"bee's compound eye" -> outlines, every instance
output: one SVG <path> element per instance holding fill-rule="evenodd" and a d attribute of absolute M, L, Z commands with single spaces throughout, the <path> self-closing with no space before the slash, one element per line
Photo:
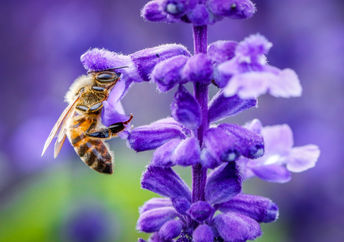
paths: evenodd
<path fill-rule="evenodd" d="M 108 82 L 112 82 L 116 80 L 117 79 L 117 75 L 114 73 L 100 73 L 102 74 L 98 74 L 96 77 L 96 79 L 100 82 L 104 82 L 104 83 Z"/>

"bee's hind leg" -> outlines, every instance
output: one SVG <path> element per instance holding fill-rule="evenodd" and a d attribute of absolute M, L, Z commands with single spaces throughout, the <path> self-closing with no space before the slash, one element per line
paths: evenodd
<path fill-rule="evenodd" d="M 117 134 L 125 129 L 125 125 L 126 125 L 132 120 L 133 116 L 132 114 L 129 119 L 127 121 L 123 122 L 119 122 L 111 125 L 107 128 L 96 131 L 89 133 L 87 133 L 87 136 L 94 138 L 97 138 L 108 139 L 117 135 Z"/>

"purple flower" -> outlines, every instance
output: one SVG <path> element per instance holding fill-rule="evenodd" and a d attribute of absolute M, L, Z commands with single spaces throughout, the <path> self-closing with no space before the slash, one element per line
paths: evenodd
<path fill-rule="evenodd" d="M 184 46 L 173 44 L 167 44 L 151 48 L 148 48 L 134 53 L 130 55 L 123 55 L 104 49 L 99 49 L 95 48 L 89 50 L 82 55 L 80 59 L 85 69 L 89 72 L 97 72 L 107 70 L 114 70 L 120 75 L 120 79 L 111 91 L 107 100 L 103 102 L 104 107 L 102 111 L 102 121 L 104 125 L 108 126 L 115 123 L 125 121 L 129 119 L 129 116 L 125 114 L 123 107 L 120 101 L 124 97 L 132 83 L 135 82 L 150 81 L 150 75 L 154 67 L 160 63 L 174 57 L 184 59 L 186 63 L 186 56 L 191 56 Z"/>
<path fill-rule="evenodd" d="M 300 96 L 302 91 L 297 75 L 290 69 L 281 70 L 267 64 L 266 55 L 272 46 L 273 45 L 262 36 L 257 34 L 249 37 L 238 44 L 235 51 L 235 55 L 231 60 L 224 62 L 218 66 L 218 71 L 221 78 L 226 77 L 228 81 L 228 83 L 224 89 L 224 95 L 227 96 L 239 95 L 242 99 L 255 98 L 268 92 L 275 97 L 293 97 Z"/>
<path fill-rule="evenodd" d="M 199 2 L 196 0 L 152 0 L 145 5 L 141 12 L 142 17 L 149 21 L 170 23 L 181 22 L 191 23 L 195 26 L 200 26 L 214 23 L 220 20 L 224 17 L 228 17 L 234 19 L 243 19 L 252 17 L 256 10 L 254 4 L 249 0 L 210 0 Z"/>
<path fill-rule="evenodd" d="M 243 194 L 241 193 L 241 181 L 238 169 L 234 162 L 223 165 L 214 171 L 208 177 L 205 189 L 206 195 L 206 200 L 193 202 L 190 204 L 190 194 L 187 186 L 178 175 L 169 168 L 149 167 L 144 174 L 141 182 L 144 188 L 169 198 L 154 198 L 146 202 L 140 210 L 140 216 L 137 225 L 138 230 L 149 233 L 154 233 L 153 238 L 160 238 L 152 241 L 162 241 L 179 237 L 179 239 L 186 238 L 192 238 L 196 241 L 210 241 L 206 239 L 221 238 L 226 241 L 230 241 L 254 239 L 261 235 L 260 222 L 266 223 L 275 221 L 278 216 L 278 208 L 272 201 L 266 198 L 258 196 Z M 216 210 L 220 212 L 215 215 Z"/>
<path fill-rule="evenodd" d="M 294 144 L 292 131 L 289 126 L 285 124 L 283 125 L 268 126 L 263 128 L 259 121 L 255 120 L 250 124 L 248 125 L 250 129 L 256 129 L 263 136 L 265 143 L 265 156 L 255 160 L 242 159 L 239 162 L 244 164 L 244 172 L 247 178 L 254 176 L 256 176 L 264 180 L 272 182 L 288 182 L 291 178 L 290 172 L 301 172 L 309 169 L 315 166 L 320 154 L 319 148 L 315 145 L 309 145 L 294 147 Z"/>

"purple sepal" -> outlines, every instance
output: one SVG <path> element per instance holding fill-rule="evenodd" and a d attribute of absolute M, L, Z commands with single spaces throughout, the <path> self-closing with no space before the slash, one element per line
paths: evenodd
<path fill-rule="evenodd" d="M 271 164 L 273 165 L 265 165 L 252 167 L 251 169 L 254 174 L 261 179 L 265 180 L 269 182 L 284 183 L 289 182 L 291 179 L 291 173 L 283 166 L 277 165 Z"/>
<path fill-rule="evenodd" d="M 218 209 L 224 213 L 233 212 L 239 213 L 249 217 L 255 220 L 260 223 L 262 222 L 266 223 L 273 222 L 277 220 L 279 214 L 277 205 L 269 199 L 264 197 L 246 194 L 239 194 L 230 200 L 230 201 L 216 205 L 215 208 Z"/>
<path fill-rule="evenodd" d="M 194 137 L 190 137 L 181 141 L 177 147 L 176 148 L 172 157 L 172 160 L 177 164 L 183 166 L 190 166 L 200 162 L 200 149 L 198 140 Z"/>
<path fill-rule="evenodd" d="M 185 215 L 187 211 L 190 207 L 191 204 L 189 200 L 184 197 L 174 197 L 176 198 L 172 198 L 172 202 L 173 206 L 176 210 L 179 213 Z"/>
<path fill-rule="evenodd" d="M 211 60 L 213 64 L 217 65 L 231 59 L 235 56 L 235 50 L 238 44 L 237 42 L 231 41 L 218 41 L 211 43 L 208 47 L 208 51 L 207 55 Z"/>
<path fill-rule="evenodd" d="M 159 232 L 159 236 L 165 241 L 168 241 L 176 237 L 181 233 L 182 229 L 182 224 L 180 220 L 171 220 L 164 223 L 164 225 L 160 228 Z"/>
<path fill-rule="evenodd" d="M 242 99 L 238 96 L 237 95 L 229 97 L 224 96 L 222 91 L 219 91 L 214 97 L 209 104 L 208 118 L 209 122 L 213 122 L 222 120 L 223 119 L 228 117 L 255 106 L 257 105 L 257 103 L 256 99 Z"/>
<path fill-rule="evenodd" d="M 231 213 L 221 214 L 217 215 L 214 219 L 214 224 L 220 236 L 226 241 L 240 241 L 253 240 L 261 235 L 262 233 L 258 222 L 244 215 L 239 214 L 230 212 Z"/>
<path fill-rule="evenodd" d="M 144 49 L 134 53 L 130 56 L 135 65 L 139 74 L 144 81 L 150 81 L 150 75 L 154 67 L 159 63 L 163 61 L 172 57 L 182 55 L 186 56 L 190 56 L 190 54 L 186 48 L 182 45 L 174 44 L 167 44 L 161 45 L 156 47 Z"/>
<path fill-rule="evenodd" d="M 241 178 L 238 170 L 234 161 L 227 164 L 224 164 L 212 172 L 207 179 L 205 190 L 205 195 L 206 201 L 210 203 L 210 204 L 214 204 L 226 202 L 236 195 L 241 192 Z"/>
<path fill-rule="evenodd" d="M 214 234 L 212 228 L 205 224 L 201 224 L 203 225 L 199 225 L 194 231 L 192 237 L 194 242 L 209 242 L 214 241 Z"/>
<path fill-rule="evenodd" d="M 205 84 L 209 84 L 211 82 L 213 71 L 213 66 L 211 60 L 206 54 L 200 53 L 190 57 L 188 61 L 184 67 L 182 74 L 183 78 L 184 79 L 188 81 L 197 82 Z"/>
<path fill-rule="evenodd" d="M 255 5 L 249 0 L 209 0 L 208 2 L 208 6 L 210 10 L 211 11 L 215 14 L 218 15 L 228 17 L 235 19 L 244 19 L 252 17 L 253 15 L 256 11 Z"/>
<path fill-rule="evenodd" d="M 123 122 L 129 119 L 129 116 L 126 115 L 124 111 L 123 107 L 120 101 L 126 93 L 129 87 L 129 85 L 124 79 L 120 79 L 116 84 L 111 91 L 107 100 L 103 102 L 103 107 L 101 115 L 102 119 L 102 123 L 106 126 L 109 126 L 118 122 Z"/>
<path fill-rule="evenodd" d="M 131 65 L 131 59 L 126 56 L 122 55 L 118 55 L 117 53 L 109 51 L 110 50 L 94 48 L 87 51 L 80 57 L 80 60 L 86 70 L 91 72 L 94 71 L 96 72 L 101 71 L 112 69 L 123 66 Z"/>
<path fill-rule="evenodd" d="M 211 17 L 212 17 L 208 10 L 204 4 L 197 4 L 191 12 L 187 14 L 188 20 L 195 26 L 201 26 L 209 24 L 210 22 Z"/>
<path fill-rule="evenodd" d="M 163 11 L 162 6 L 162 2 L 164 1 L 158 0 L 154 0 L 156 1 L 151 1 L 146 4 L 141 11 L 141 16 L 146 19 L 153 22 L 159 22 L 166 21 L 167 19 L 167 14 Z"/>
<path fill-rule="evenodd" d="M 167 118 L 152 123 L 148 125 L 142 126 L 136 128 L 131 131 L 128 137 L 128 143 L 132 149 L 138 152 L 148 150 L 154 149 L 162 145 L 172 139 L 177 138 L 184 138 L 184 134 L 182 132 L 182 128 L 176 121 L 171 118 Z"/>
<path fill-rule="evenodd" d="M 218 127 L 214 128 L 211 128 L 206 131 L 204 138 L 204 146 L 211 156 L 216 160 L 220 160 L 223 162 L 228 162 L 237 160 L 237 159 L 240 155 L 237 144 L 238 139 L 232 134 L 231 134 L 223 129 Z"/>
<path fill-rule="evenodd" d="M 181 178 L 170 168 L 155 167 L 149 166 L 143 175 L 141 180 L 141 184 L 142 188 L 146 189 L 158 194 L 172 198 L 179 197 L 184 197 L 190 201 L 191 201 L 191 193 L 189 188 Z"/>
<path fill-rule="evenodd" d="M 172 117 L 187 128 L 190 129 L 194 129 L 198 128 L 201 122 L 201 112 L 199 104 L 196 100 L 187 90 L 187 89 L 180 85 L 178 90 L 175 95 L 174 99 L 171 105 L 171 113 Z"/>
<path fill-rule="evenodd" d="M 165 222 L 175 218 L 178 215 L 173 207 L 164 207 L 162 208 L 158 208 L 150 210 L 147 211 L 141 214 L 137 222 L 137 230 L 148 233 L 157 232 Z"/>
<path fill-rule="evenodd" d="M 175 149 L 180 142 L 181 140 L 178 138 L 174 139 L 173 139 L 164 144 L 155 150 L 151 163 L 151 166 L 168 167 L 174 166 L 176 164 L 175 163 L 172 158 L 172 154 L 173 154 Z"/>
<path fill-rule="evenodd" d="M 170 199 L 166 198 L 152 198 L 144 203 L 144 205 L 139 208 L 139 213 L 141 214 L 149 210 L 156 209 L 154 208 L 168 207 L 172 207 L 172 203 Z"/>
<path fill-rule="evenodd" d="M 232 134 L 238 138 L 238 148 L 241 154 L 246 157 L 251 159 L 255 159 L 260 157 L 264 155 L 264 141 L 262 136 L 256 133 L 238 125 L 234 124 L 221 124 L 217 127 L 222 128 Z"/>
<path fill-rule="evenodd" d="M 188 213 L 194 221 L 195 220 L 199 222 L 202 222 L 208 219 L 213 215 L 215 211 L 213 207 L 207 202 L 203 201 L 198 201 L 194 203 L 193 203 L 188 211 Z"/>
<path fill-rule="evenodd" d="M 157 84 L 157 87 L 160 92 L 166 92 L 171 89 L 176 85 L 181 83 L 182 79 L 181 75 L 181 71 L 188 59 L 188 57 L 181 55 L 180 55 L 165 60 L 157 64 L 154 68 L 151 76 L 153 81 Z"/>

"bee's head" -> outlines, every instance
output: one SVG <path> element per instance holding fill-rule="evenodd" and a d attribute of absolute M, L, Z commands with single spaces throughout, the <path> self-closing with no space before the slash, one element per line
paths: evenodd
<path fill-rule="evenodd" d="M 96 83 L 100 86 L 107 88 L 109 88 L 113 86 L 120 78 L 121 77 L 121 73 L 115 71 L 118 69 L 127 68 L 125 67 L 118 67 L 120 68 L 109 69 L 111 70 L 106 70 L 98 72 L 94 72 L 95 78 Z"/>

